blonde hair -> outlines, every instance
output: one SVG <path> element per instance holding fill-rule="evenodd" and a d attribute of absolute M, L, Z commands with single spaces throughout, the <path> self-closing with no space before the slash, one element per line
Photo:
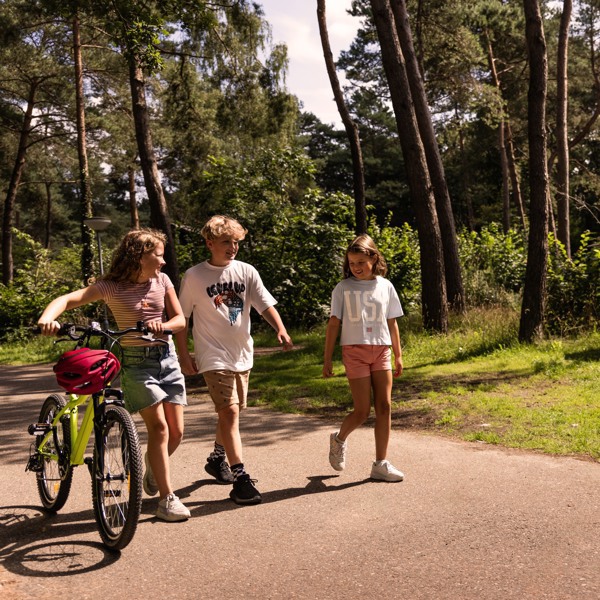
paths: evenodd
<path fill-rule="evenodd" d="M 372 239 L 369 235 L 365 234 L 358 236 L 351 242 L 346 251 L 344 260 L 343 269 L 344 278 L 350 278 L 352 275 L 349 265 L 348 254 L 363 254 L 369 257 L 374 257 L 375 261 L 373 267 L 373 275 L 384 277 L 387 273 L 387 265 L 385 260 Z"/>
<path fill-rule="evenodd" d="M 141 263 L 141 258 L 145 254 L 153 251 L 159 243 L 166 245 L 167 241 L 167 237 L 163 232 L 149 228 L 140 228 L 127 233 L 114 253 L 109 271 L 102 279 L 114 281 L 127 281 L 136 282 L 142 270 Z"/>
<path fill-rule="evenodd" d="M 235 219 L 222 215 L 215 215 L 206 222 L 201 231 L 202 237 L 206 240 L 213 240 L 223 235 L 229 236 L 239 241 L 243 240 L 247 234 L 247 230 Z"/>

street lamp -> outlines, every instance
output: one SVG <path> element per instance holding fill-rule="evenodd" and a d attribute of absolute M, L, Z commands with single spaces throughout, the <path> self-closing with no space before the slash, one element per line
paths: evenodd
<path fill-rule="evenodd" d="M 91 217 L 83 220 L 84 224 L 94 231 L 95 231 L 96 235 L 98 250 L 99 268 L 101 277 L 104 273 L 101 240 L 100 233 L 108 228 L 111 224 L 111 220 L 106 217 Z M 108 319 L 106 303 L 104 303 L 103 308 L 104 318 L 103 329 L 108 330 Z"/>

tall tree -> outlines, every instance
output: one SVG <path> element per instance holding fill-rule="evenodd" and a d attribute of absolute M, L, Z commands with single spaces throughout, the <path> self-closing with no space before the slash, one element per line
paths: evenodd
<path fill-rule="evenodd" d="M 371 0 L 372 11 L 381 49 L 383 64 L 388 82 L 405 162 L 406 172 L 416 215 L 421 255 L 421 267 L 423 323 L 426 328 L 446 333 L 448 326 L 448 311 L 444 265 L 443 246 L 433 193 L 424 149 L 419 130 L 406 69 L 406 65 L 394 23 L 394 17 L 389 0 Z"/>
<path fill-rule="evenodd" d="M 77 136 L 77 145 L 79 164 L 80 195 L 82 208 L 81 212 L 83 217 L 81 225 L 82 249 L 81 260 L 83 281 L 86 286 L 93 275 L 92 259 L 93 259 L 91 230 L 83 224 L 83 219 L 92 216 L 92 192 L 89 171 L 87 152 L 84 92 L 84 75 L 81 38 L 81 27 L 79 15 L 77 10 L 72 18 L 73 46 L 73 54 L 75 73 L 75 92 Z"/>
<path fill-rule="evenodd" d="M 0 13 L 4 28 L 0 44 L 0 114 L 4 128 L 16 137 L 15 155 L 4 201 L 2 232 L 2 279 L 5 286 L 13 281 L 13 248 L 12 229 L 19 186 L 23 177 L 28 154 L 31 146 L 58 136 L 65 136 L 69 127 L 65 126 L 66 118 L 64 105 L 66 90 L 63 82 L 69 79 L 65 70 L 66 50 L 62 42 L 61 35 L 52 24 L 40 25 L 24 16 L 28 5 L 10 4 L 0 4 Z"/>
<path fill-rule="evenodd" d="M 546 46 L 542 16 L 538 0 L 523 0 L 526 22 L 526 35 L 529 63 L 528 122 L 530 202 L 530 224 L 526 273 L 520 321 L 519 338 L 522 342 L 531 342 L 543 337 L 543 331 L 545 314 L 548 253 L 548 240 L 549 186 L 547 165 L 546 124 L 546 107 L 548 66 Z"/>
<path fill-rule="evenodd" d="M 397 33 L 404 58 L 410 90 L 420 134 L 423 144 L 434 195 L 443 244 L 444 262 L 448 301 L 453 310 L 460 313 L 465 311 L 465 294 L 463 285 L 454 217 L 444 169 L 427 99 L 422 76 L 414 47 L 411 28 L 405 0 L 391 0 Z"/>
<path fill-rule="evenodd" d="M 353 167 L 353 185 L 355 205 L 356 233 L 359 235 L 367 232 L 367 217 L 365 197 L 365 185 L 364 168 L 359 131 L 357 124 L 353 120 L 346 104 L 337 73 L 329 40 L 326 15 L 326 0 L 317 0 L 317 15 L 321 42 L 328 75 L 337 107 L 349 140 Z"/>
<path fill-rule="evenodd" d="M 572 11 L 572 0 L 563 0 L 563 8 L 560 23 L 557 62 L 557 124 L 556 129 L 557 151 L 557 238 L 563 243 L 568 257 L 571 257 L 570 226 L 569 212 L 570 208 L 570 163 L 568 133 L 568 75 L 567 70 L 568 62 L 569 33 Z"/>

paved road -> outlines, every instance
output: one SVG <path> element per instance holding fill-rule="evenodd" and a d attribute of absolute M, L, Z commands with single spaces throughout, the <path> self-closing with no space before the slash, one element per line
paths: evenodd
<path fill-rule="evenodd" d="M 151 516 L 157 500 L 146 498 L 135 540 L 120 554 L 107 553 L 99 542 L 92 515 L 89 477 L 83 468 L 76 470 L 71 497 L 59 515 L 50 517 L 41 512 L 33 474 L 23 472 L 31 439 L 25 429 L 36 417 L 46 392 L 57 391 L 48 366 L 0 368 L 0 599 L 7 600 L 142 598 L 149 600 L 256 599 L 348 599 L 361 598 L 425 600 L 559 600 L 600 598 L 600 464 L 497 449 L 482 445 L 459 443 L 428 435 L 393 432 L 389 457 L 406 473 L 406 480 L 396 485 L 368 481 L 373 444 L 372 430 L 361 428 L 350 437 L 348 468 L 341 476 L 330 469 L 327 458 L 328 434 L 332 425 L 318 419 L 272 413 L 261 409 L 249 409 L 242 420 L 245 460 L 265 499 L 261 506 L 239 507 L 228 500 L 228 487 L 216 485 L 205 476 L 202 466 L 213 440 L 214 416 L 209 398 L 201 392 L 193 397 L 187 415 L 186 439 L 173 459 L 174 482 L 177 492 L 191 510 L 192 518 L 184 523 L 163 523 Z"/>

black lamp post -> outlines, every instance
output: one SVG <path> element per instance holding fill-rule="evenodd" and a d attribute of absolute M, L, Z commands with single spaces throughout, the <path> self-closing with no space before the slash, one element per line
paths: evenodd
<path fill-rule="evenodd" d="M 99 266 L 100 275 L 104 275 L 101 239 L 100 233 L 108 228 L 111 224 L 111 220 L 106 217 L 93 217 L 84 219 L 83 223 L 95 232 L 97 241 Z M 108 320 L 106 303 L 103 307 L 104 317 L 103 329 L 108 330 Z"/>

